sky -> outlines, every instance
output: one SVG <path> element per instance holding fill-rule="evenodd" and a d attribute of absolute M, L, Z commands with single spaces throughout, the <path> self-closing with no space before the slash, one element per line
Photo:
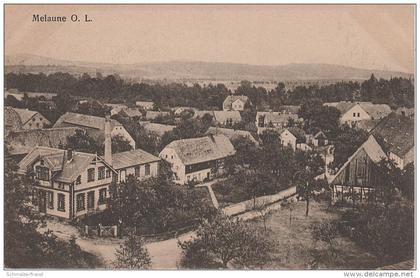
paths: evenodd
<path fill-rule="evenodd" d="M 262 65 L 280 65 L 292 63 L 317 63 L 338 64 L 362 68 L 414 72 L 415 60 L 415 5 L 410 5 L 5 5 L 5 55 L 32 54 L 66 60 L 123 64 L 180 60 L 218 62 L 229 62 Z M 53 16 L 67 16 L 68 22 L 63 23 L 52 23 L 32 22 L 33 14 Z M 69 22 L 71 14 L 77 14 L 81 19 L 86 13 L 93 22 Z"/>

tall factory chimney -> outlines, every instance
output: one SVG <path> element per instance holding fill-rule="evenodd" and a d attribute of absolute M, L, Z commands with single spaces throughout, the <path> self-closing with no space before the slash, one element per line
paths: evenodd
<path fill-rule="evenodd" d="M 104 153 L 104 158 L 107 163 L 111 165 L 112 165 L 112 150 L 111 131 L 111 124 L 110 117 L 111 116 L 107 115 L 105 117 L 105 124 L 104 128 L 105 138 L 104 144 L 105 148 Z"/>

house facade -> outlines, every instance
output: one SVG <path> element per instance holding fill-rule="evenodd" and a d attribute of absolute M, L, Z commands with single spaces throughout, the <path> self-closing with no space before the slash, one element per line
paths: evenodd
<path fill-rule="evenodd" d="M 241 95 L 229 95 L 231 96 L 227 96 L 223 103 L 223 111 L 243 111 L 248 103 L 249 103 L 249 99 L 247 96 Z"/>
<path fill-rule="evenodd" d="M 150 101 L 136 101 L 136 106 L 141 108 L 142 109 L 147 111 L 148 110 L 153 110 L 154 106 L 154 102 Z"/>
<path fill-rule="evenodd" d="M 106 208 L 106 201 L 109 196 L 109 186 L 113 180 L 116 172 L 104 159 L 94 154 L 83 153 L 70 150 L 65 150 L 42 147 L 35 147 L 19 164 L 19 173 L 31 175 L 36 183 L 33 187 L 33 193 L 32 198 L 34 209 L 42 213 L 66 219 L 72 219 L 86 215 Z"/>
<path fill-rule="evenodd" d="M 213 179 L 214 177 L 223 172 L 225 158 L 234 154 L 235 152 L 234 147 L 226 136 L 220 134 L 216 135 L 196 138 L 177 140 L 170 143 L 162 150 L 159 156 L 162 159 L 170 163 L 174 176 L 174 181 L 179 184 L 186 184 L 190 182 L 200 182 Z"/>
<path fill-rule="evenodd" d="M 255 123 L 257 127 L 257 131 L 260 135 L 264 130 L 269 129 L 281 129 L 287 127 L 288 124 L 290 120 L 296 121 L 300 120 L 297 114 L 288 113 L 276 112 L 257 112 L 256 117 L 256 121 Z"/>
<path fill-rule="evenodd" d="M 369 197 L 379 187 L 383 185 L 383 175 L 377 167 L 377 165 L 382 159 L 386 159 L 387 157 L 381 146 L 378 143 L 374 136 L 370 135 L 367 141 L 363 143 L 339 170 L 335 175 L 330 177 L 329 182 L 332 189 L 332 197 L 335 202 L 339 201 L 344 202 L 353 199 L 358 201 L 362 201 Z"/>
<path fill-rule="evenodd" d="M 365 121 L 375 120 L 379 120 L 384 118 L 392 112 L 391 108 L 386 104 L 374 104 L 370 102 L 356 102 L 340 101 L 342 102 L 327 103 L 323 104 L 326 106 L 333 107 L 337 108 L 340 112 L 340 124 L 347 124 L 352 126 L 356 125 L 360 122 Z"/>
<path fill-rule="evenodd" d="M 160 160 L 159 158 L 140 149 L 133 150 L 124 152 L 116 153 L 112 155 L 112 164 L 113 168 L 117 171 L 117 182 L 125 182 L 127 177 L 130 175 L 132 175 L 138 179 L 143 180 L 152 177 L 158 176 L 159 170 L 159 164 Z"/>

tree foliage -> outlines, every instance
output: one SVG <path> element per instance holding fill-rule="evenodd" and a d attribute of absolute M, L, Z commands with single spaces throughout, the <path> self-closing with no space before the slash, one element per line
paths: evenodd
<path fill-rule="evenodd" d="M 181 266 L 187 268 L 195 268 L 199 269 L 208 268 L 227 268 L 230 266 L 237 268 L 259 268 L 263 266 L 270 257 L 270 254 L 273 249 L 274 245 L 262 232 L 250 226 L 238 219 L 232 219 L 224 215 L 218 215 L 209 221 L 202 224 L 196 233 L 196 237 L 191 240 L 183 242 L 178 242 L 183 251 L 183 256 L 181 262 Z"/>
<path fill-rule="evenodd" d="M 141 238 L 135 235 L 130 235 L 120 246 L 115 252 L 116 258 L 114 265 L 116 268 L 129 269 L 147 269 L 151 267 L 151 259 L 149 254 L 147 250 L 144 246 L 144 243 Z"/>

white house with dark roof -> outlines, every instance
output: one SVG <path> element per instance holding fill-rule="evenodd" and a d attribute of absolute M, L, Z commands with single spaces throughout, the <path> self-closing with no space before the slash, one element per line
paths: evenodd
<path fill-rule="evenodd" d="M 234 154 L 235 150 L 232 144 L 226 136 L 220 134 L 218 135 L 178 140 L 172 142 L 165 147 L 158 156 L 170 163 L 175 176 L 174 181 L 179 184 L 186 184 L 193 181 L 200 182 L 207 180 L 211 180 L 223 171 L 224 163 L 225 158 Z"/>
<path fill-rule="evenodd" d="M 6 131 L 32 129 L 40 129 L 50 125 L 52 123 L 46 119 L 43 115 L 36 111 L 32 111 L 27 109 L 22 109 L 9 107 L 5 107 L 5 121 Z"/>
<path fill-rule="evenodd" d="M 32 199 L 36 210 L 42 213 L 68 219 L 72 219 L 102 210 L 106 208 L 106 201 L 109 196 L 109 186 L 112 181 L 119 182 L 124 182 L 127 176 L 131 174 L 141 180 L 158 175 L 158 167 L 160 159 L 140 149 L 112 154 L 111 135 L 111 119 L 106 118 L 104 127 L 105 149 L 103 158 L 94 154 L 44 147 L 36 147 L 23 158 L 19 165 L 18 173 L 32 175 L 35 182 Z"/>
<path fill-rule="evenodd" d="M 340 101 L 342 102 L 324 103 L 325 106 L 334 107 L 338 109 L 341 113 L 340 118 L 340 123 L 345 124 L 354 125 L 361 121 L 372 120 L 379 120 L 384 118 L 392 112 L 391 108 L 386 104 L 374 104 L 370 102 L 356 102 Z"/>
<path fill-rule="evenodd" d="M 249 99 L 247 96 L 241 95 L 231 95 L 227 96 L 223 103 L 223 110 L 226 111 L 242 111 L 244 110 L 247 103 L 249 103 Z"/>
<path fill-rule="evenodd" d="M 109 187 L 116 172 L 104 159 L 94 154 L 75 152 L 71 150 L 66 150 L 43 147 L 35 147 L 18 165 L 20 174 L 30 174 L 37 183 L 33 187 L 33 194 L 32 198 L 35 209 L 41 213 L 68 219 L 73 219 L 106 208 L 106 201 L 109 195 Z"/>
<path fill-rule="evenodd" d="M 85 129 L 90 135 L 92 134 L 95 138 L 95 140 L 103 140 L 103 136 L 105 127 L 105 117 L 100 117 L 69 112 L 67 112 L 60 117 L 56 122 L 52 128 L 73 127 L 77 127 Z M 119 135 L 126 139 L 135 150 L 135 140 L 131 136 L 126 130 L 122 124 L 112 118 L 110 121 L 111 127 L 111 136 L 114 137 Z"/>
<path fill-rule="evenodd" d="M 119 182 L 124 182 L 129 175 L 134 175 L 137 179 L 142 180 L 152 177 L 156 177 L 158 175 L 160 159 L 157 157 L 140 149 L 128 151 L 125 152 L 115 153 L 112 156 L 112 166 L 117 172 Z"/>

